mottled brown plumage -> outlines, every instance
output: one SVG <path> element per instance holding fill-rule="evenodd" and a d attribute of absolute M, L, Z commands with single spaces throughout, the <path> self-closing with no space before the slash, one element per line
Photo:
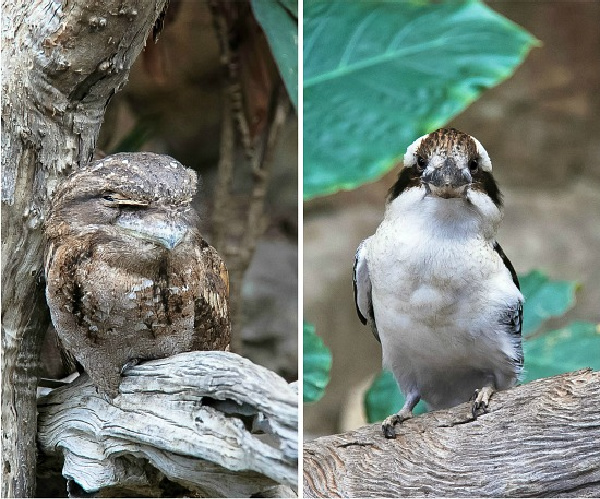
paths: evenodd
<path fill-rule="evenodd" d="M 182 352 L 194 350 L 227 350 L 230 338 L 230 321 L 228 307 L 228 275 L 225 265 L 213 247 L 206 243 L 197 228 L 197 218 L 191 204 L 196 188 L 196 174 L 167 156 L 150 153 L 120 153 L 94 162 L 68 177 L 55 191 L 45 229 L 47 239 L 45 268 L 47 283 L 46 294 L 53 321 L 62 344 L 81 364 L 101 391 L 112 397 L 117 396 L 122 367 L 133 362 L 167 357 Z"/>

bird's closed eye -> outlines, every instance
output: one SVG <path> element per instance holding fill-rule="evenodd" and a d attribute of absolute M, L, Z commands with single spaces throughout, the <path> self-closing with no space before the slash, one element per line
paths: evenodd
<path fill-rule="evenodd" d="M 125 195 L 116 193 L 106 193 L 102 195 L 102 199 L 106 201 L 106 205 L 109 206 L 124 208 L 125 207 L 144 207 L 148 206 L 148 202 L 129 198 Z"/>

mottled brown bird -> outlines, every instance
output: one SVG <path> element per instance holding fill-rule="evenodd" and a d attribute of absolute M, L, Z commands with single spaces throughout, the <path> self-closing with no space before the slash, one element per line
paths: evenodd
<path fill-rule="evenodd" d="M 69 176 L 56 190 L 45 227 L 47 241 L 45 258 L 46 294 L 52 318 L 63 347 L 75 357 L 102 392 L 113 398 L 117 395 L 123 367 L 137 361 L 161 358 L 191 350 L 227 350 L 230 342 L 230 321 L 228 307 L 228 275 L 225 265 L 214 248 L 205 241 L 197 227 L 197 216 L 191 204 L 196 188 L 196 173 L 167 156 L 150 153 L 119 153 L 92 163 Z"/>

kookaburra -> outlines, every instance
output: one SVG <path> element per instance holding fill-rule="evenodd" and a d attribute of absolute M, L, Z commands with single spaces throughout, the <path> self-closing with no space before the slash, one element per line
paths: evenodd
<path fill-rule="evenodd" d="M 385 438 L 395 437 L 394 425 L 411 417 L 413 408 L 422 398 L 432 410 L 450 407 L 473 398 L 473 414 L 487 407 L 492 392 L 514 386 L 522 370 L 523 358 L 521 335 L 523 300 L 514 268 L 494 238 L 502 216 L 501 194 L 492 174 L 492 165 L 488 154 L 477 139 L 452 128 L 442 128 L 419 138 L 409 146 L 404 158 L 404 166 L 389 192 L 384 218 L 374 234 L 362 242 L 357 250 L 353 274 L 356 305 L 362 324 L 369 324 L 376 338 L 381 342 L 384 367 L 391 370 L 406 399 L 403 409 L 384 420 L 382 427 Z"/>

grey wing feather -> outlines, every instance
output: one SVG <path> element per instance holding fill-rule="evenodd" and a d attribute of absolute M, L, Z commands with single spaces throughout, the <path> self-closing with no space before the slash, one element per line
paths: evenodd
<path fill-rule="evenodd" d="M 355 304 L 359 318 L 364 325 L 369 324 L 376 339 L 380 341 L 379 335 L 377 330 L 374 313 L 371 290 L 371 283 L 366 252 L 366 247 L 368 238 L 361 243 L 357 249 L 353 269 L 353 285 Z"/>
<path fill-rule="evenodd" d="M 514 359 L 517 366 L 523 368 L 524 359 L 521 334 L 522 334 L 523 314 L 523 302 L 519 301 L 507 309 L 503 318 L 502 323 L 507 326 L 508 333 L 511 335 L 517 344 L 517 358 Z M 516 287 L 520 289 L 518 277 L 513 265 L 504 252 L 500 245 L 494 241 L 493 249 L 500 257 L 503 263 L 509 272 Z"/>
<path fill-rule="evenodd" d="M 523 318 L 523 303 L 520 301 L 509 309 L 506 315 L 506 319 L 504 323 L 508 328 L 508 332 L 514 339 L 517 344 L 517 358 L 515 359 L 515 364 L 520 368 L 522 368 L 524 363 L 524 357 L 522 343 L 521 333 Z"/>

